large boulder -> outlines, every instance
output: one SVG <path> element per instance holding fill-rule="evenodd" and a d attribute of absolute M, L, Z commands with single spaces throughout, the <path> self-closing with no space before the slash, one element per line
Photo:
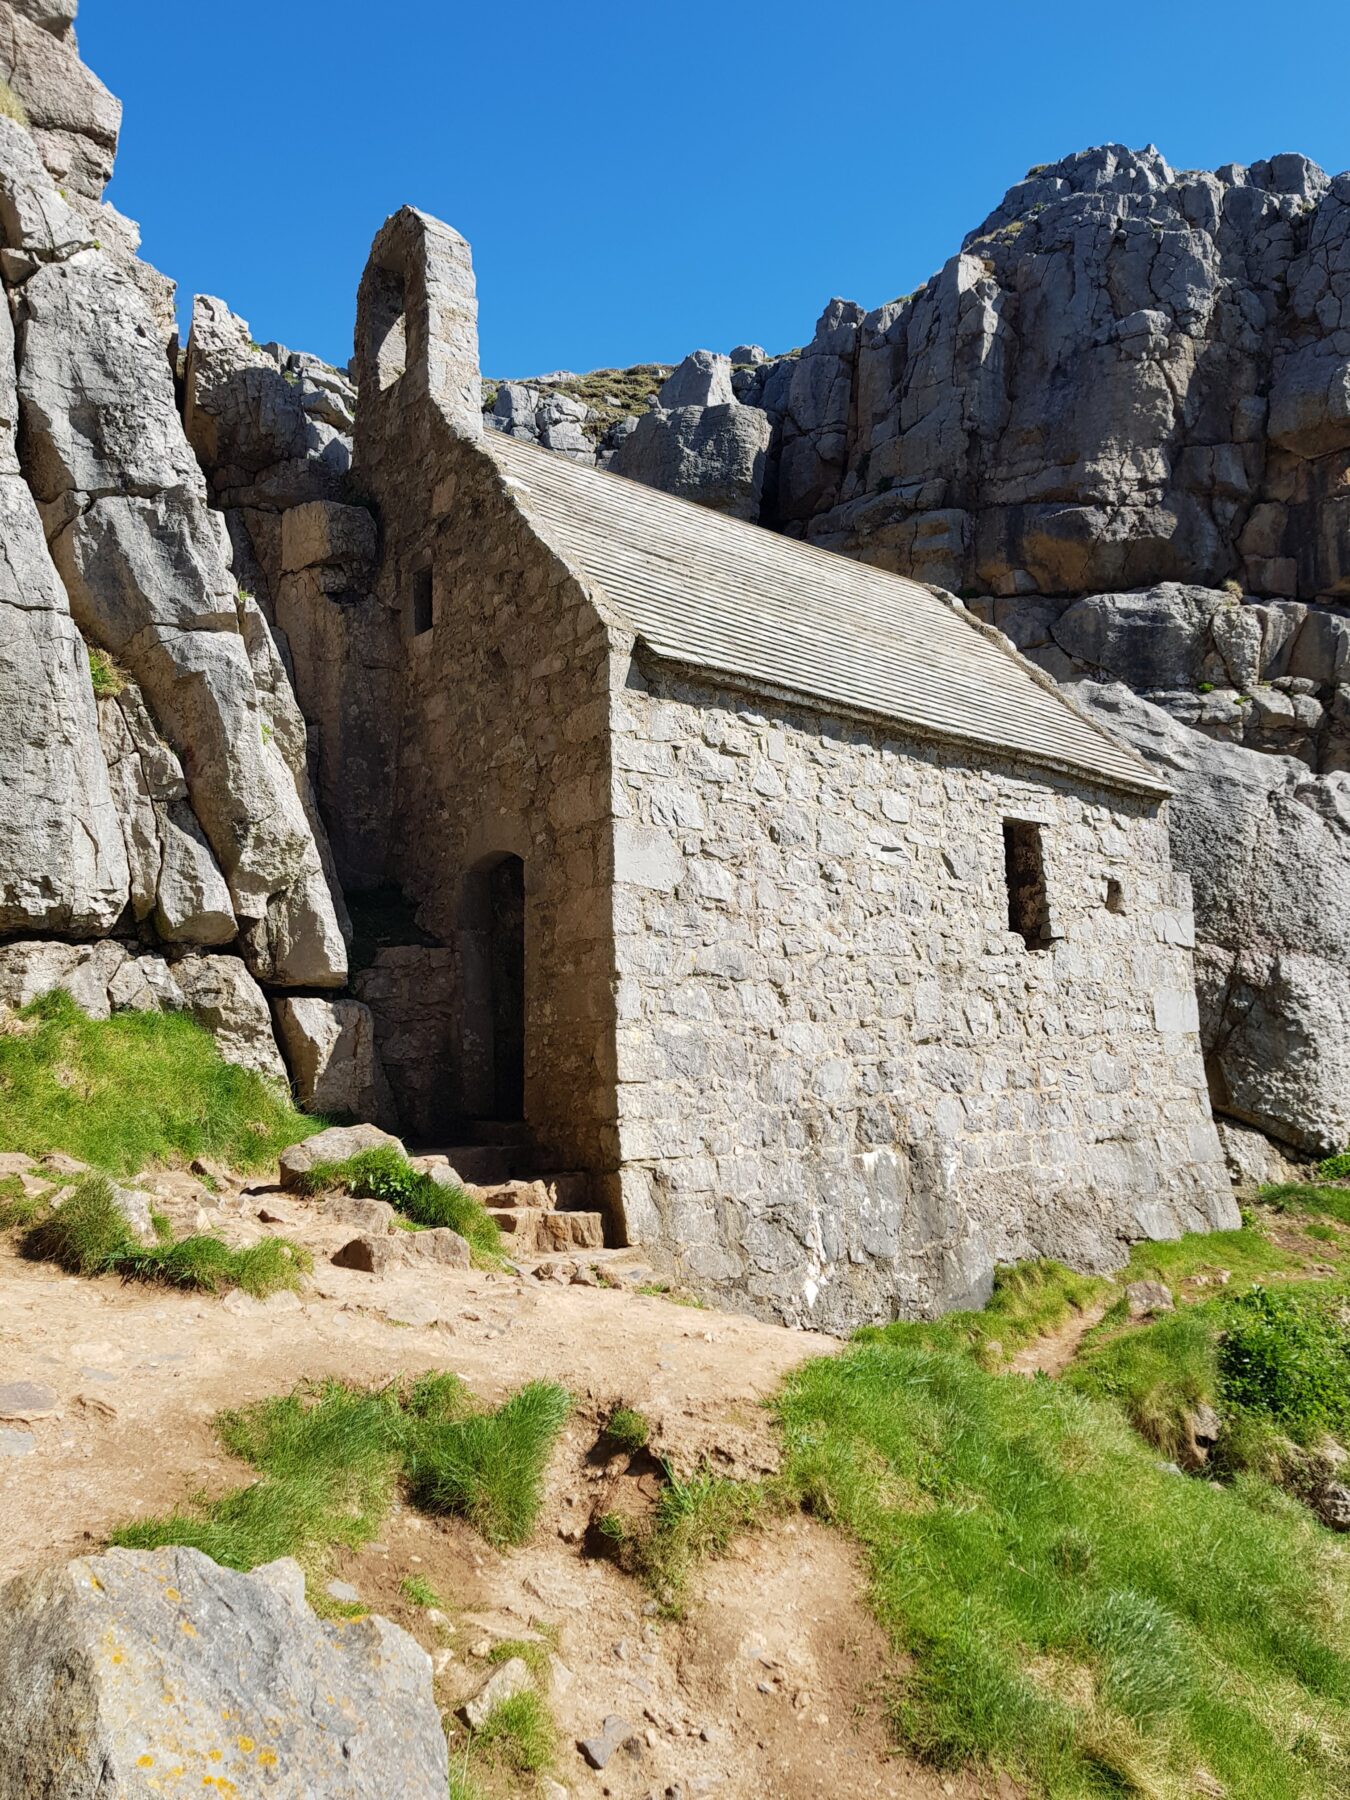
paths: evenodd
<path fill-rule="evenodd" d="M 643 416 L 615 450 L 609 466 L 616 473 L 744 520 L 759 520 L 773 426 L 766 412 L 742 404 L 733 397 L 729 359 L 701 350 L 686 358 L 662 387 L 657 406 Z"/>
<path fill-rule="evenodd" d="M 284 1150 L 279 1160 L 281 1186 L 290 1191 L 302 1187 L 305 1177 L 319 1164 L 344 1162 L 364 1152 L 379 1149 L 391 1149 L 401 1156 L 406 1154 L 400 1139 L 368 1123 L 331 1127 Z"/>
<path fill-rule="evenodd" d="M 431 1660 L 407 1633 L 379 1616 L 337 1622 L 319 1621 L 306 1604 L 303 1571 L 288 1559 L 245 1573 L 220 1567 L 198 1551 L 177 1547 L 150 1551 L 117 1549 L 18 1577 L 0 1592 L 0 1800 L 147 1800 L 173 1792 L 265 1794 L 279 1800 L 444 1800 L 449 1776 L 446 1740 L 433 1694 Z"/>
<path fill-rule="evenodd" d="M 286 1066 L 277 1047 L 267 1001 L 242 960 L 237 956 L 192 954 L 172 964 L 169 972 L 182 997 L 182 1007 L 214 1038 L 223 1057 L 283 1085 L 288 1081 Z"/>
<path fill-rule="evenodd" d="M 206 505 L 203 483 L 176 412 L 173 384 L 144 296 L 123 270 L 100 252 L 81 252 L 67 261 L 42 265 L 21 288 L 20 447 L 25 473 L 43 509 L 55 559 L 81 627 L 129 668 L 186 773 L 192 806 L 225 877 L 254 974 L 278 985 L 340 986 L 346 975 L 345 949 L 308 788 L 298 713 L 282 735 L 257 679 L 256 631 L 230 572 L 225 535 Z"/>
<path fill-rule="evenodd" d="M 393 1103 L 376 1048 L 373 1018 L 367 1006 L 355 999 L 312 996 L 284 996 L 275 1003 L 276 1025 L 299 1103 L 308 1111 L 365 1120 L 391 1120 Z"/>
<path fill-rule="evenodd" d="M 1304 1152 L 1325 1155 L 1350 1141 L 1350 775 L 1312 775 L 1301 762 L 1211 740 L 1123 687 L 1080 681 L 1071 689 L 1108 727 L 1131 742 L 1175 788 L 1169 811 L 1173 863 L 1192 877 L 1196 923 L 1196 968 L 1202 1034 L 1214 1108 Z"/>

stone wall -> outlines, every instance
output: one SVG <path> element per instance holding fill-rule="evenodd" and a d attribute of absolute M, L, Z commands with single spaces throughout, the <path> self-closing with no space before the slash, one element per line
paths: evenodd
<path fill-rule="evenodd" d="M 383 551 L 373 592 L 402 635 L 401 709 L 388 810 L 387 874 L 417 905 L 417 924 L 455 956 L 439 973 L 425 1031 L 445 1054 L 439 1119 L 434 1096 L 421 1102 L 423 1132 L 498 1112 L 490 1080 L 482 880 L 503 856 L 522 859 L 525 885 L 525 1117 L 556 1166 L 603 1170 L 613 1158 L 613 1022 L 607 726 L 611 649 L 608 629 L 583 589 L 526 524 L 481 437 L 472 273 L 467 244 L 449 228 L 406 208 L 377 237 L 358 306 L 357 478 L 378 508 Z M 378 1019 L 388 1015 L 405 1044 L 420 1030 L 391 972 L 389 1002 L 375 973 L 362 984 Z M 446 1008 L 459 1020 L 446 1041 Z"/>
<path fill-rule="evenodd" d="M 1170 872 L 1165 821 L 1155 804 L 796 711 L 649 668 L 614 693 L 619 1116 L 624 1221 L 634 1239 L 664 1248 L 685 1277 L 788 1321 L 840 1329 L 865 1319 L 932 1312 L 985 1294 L 995 1263 L 1046 1253 L 1092 1268 L 1120 1262 L 1127 1239 L 1237 1222 L 1205 1093 L 1192 974 L 1189 884 Z M 1052 941 L 1033 949 L 1009 929 L 1002 820 L 1041 823 Z"/>

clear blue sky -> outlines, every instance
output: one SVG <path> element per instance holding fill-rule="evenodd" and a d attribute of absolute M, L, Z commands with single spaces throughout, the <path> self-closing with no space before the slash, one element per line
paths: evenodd
<path fill-rule="evenodd" d="M 214 292 L 249 319 L 255 336 L 347 360 L 356 285 L 372 236 L 388 212 L 409 201 L 455 224 L 475 247 L 484 371 L 500 376 L 678 358 L 690 349 L 758 340 L 773 351 L 802 342 L 833 293 L 876 305 L 926 279 L 1027 168 L 1095 142 L 1157 143 L 1175 167 L 1209 167 L 1299 148 L 1334 173 L 1350 165 L 1343 0 L 1309 0 L 1285 12 L 1266 4 L 991 4 L 713 4 L 706 0 L 495 0 L 468 6 L 457 0 L 228 0 L 83 0 L 78 27 L 84 56 L 126 104 L 122 152 L 109 198 L 143 224 L 145 253 L 191 293 Z"/>

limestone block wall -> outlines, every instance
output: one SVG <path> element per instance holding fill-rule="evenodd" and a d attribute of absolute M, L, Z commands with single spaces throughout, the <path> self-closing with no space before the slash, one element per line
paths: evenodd
<path fill-rule="evenodd" d="M 634 669 L 613 696 L 619 1150 L 623 1215 L 632 1239 L 661 1246 L 687 1278 L 778 1318 L 840 1330 L 864 1320 L 929 1313 L 982 1295 L 996 1263 L 1046 1253 L 1094 1268 L 1120 1262 L 1126 1240 L 1237 1222 L 1205 1093 L 1192 975 L 1189 885 L 1170 871 L 1165 820 L 1155 804 L 749 697 L 652 666 Z M 1009 927 L 1003 820 L 1039 823 L 1049 912 L 1047 943 L 1034 949 Z"/>

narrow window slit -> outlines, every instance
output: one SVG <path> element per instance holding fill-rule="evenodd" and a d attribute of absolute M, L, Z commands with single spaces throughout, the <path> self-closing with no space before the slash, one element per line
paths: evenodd
<path fill-rule="evenodd" d="M 1047 948 L 1050 941 L 1049 903 L 1044 864 L 1041 827 L 1035 823 L 1005 819 L 1003 826 L 1009 929 L 1019 934 L 1029 949 Z"/>
<path fill-rule="evenodd" d="M 431 567 L 414 572 L 412 587 L 412 635 L 419 636 L 430 631 L 433 625 L 433 577 Z"/>

